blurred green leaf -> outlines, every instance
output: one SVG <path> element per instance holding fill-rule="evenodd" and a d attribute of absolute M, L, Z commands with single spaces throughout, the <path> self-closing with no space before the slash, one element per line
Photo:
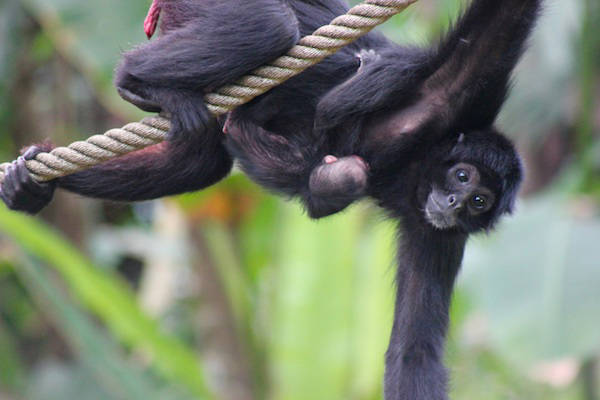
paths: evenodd
<path fill-rule="evenodd" d="M 106 272 L 96 268 L 72 246 L 60 238 L 59 234 L 47 227 L 36 219 L 8 211 L 4 206 L 0 206 L 0 231 L 15 240 L 26 250 L 45 262 L 55 267 L 68 283 L 73 291 L 82 302 L 104 320 L 113 333 L 126 344 L 146 353 L 151 357 L 154 366 L 167 377 L 184 384 L 195 394 L 203 398 L 210 398 L 209 392 L 204 380 L 204 374 L 194 353 L 175 339 L 162 333 L 156 322 L 143 313 L 125 284 Z"/>
<path fill-rule="evenodd" d="M 121 51 L 145 40 L 143 29 L 143 20 L 149 5 L 149 1 L 133 1 L 125 2 L 117 0 L 108 0 L 83 2 L 76 0 L 21 0 L 37 19 L 62 51 L 67 51 L 68 55 L 92 70 L 97 77 L 105 81 L 110 82 L 113 70 Z M 139 20 L 139 24 L 131 23 Z"/>
<path fill-rule="evenodd" d="M 582 7 L 581 0 L 563 0 L 559 2 L 548 2 L 533 34 L 530 47 L 523 57 L 515 72 L 514 84 L 507 102 L 503 108 L 500 118 L 503 126 L 510 132 L 521 135 L 533 143 L 537 142 L 554 127 L 571 119 L 573 111 L 572 98 L 568 95 L 576 81 L 574 81 L 577 58 L 573 45 L 580 30 Z"/>
<path fill-rule="evenodd" d="M 352 378 L 350 380 L 351 393 L 356 398 L 362 399 L 379 398 L 378 394 L 381 390 L 384 367 L 384 355 L 391 330 L 395 289 L 396 266 L 394 259 L 396 248 L 394 239 L 396 234 L 394 223 L 363 219 L 354 257 L 354 267 L 353 288 L 350 293 L 352 304 L 350 312 L 352 316 L 351 335 Z M 340 270 L 340 274 L 349 272 Z"/>
<path fill-rule="evenodd" d="M 22 390 L 25 384 L 25 367 L 17 350 L 17 347 L 14 339 L 10 333 L 6 330 L 3 324 L 0 324 L 0 387 L 8 388 L 17 391 Z"/>
<path fill-rule="evenodd" d="M 0 1 L 0 107 L 0 158 L 14 154 L 14 144 L 7 128 L 11 116 L 12 100 L 9 95 L 15 79 L 16 71 L 16 67 L 23 41 L 21 35 L 22 28 L 26 21 L 25 16 L 17 0 Z"/>
<path fill-rule="evenodd" d="M 251 289 L 235 251 L 233 239 L 230 233 L 223 224 L 217 223 L 208 223 L 203 226 L 204 237 L 210 252 L 211 258 L 218 267 L 219 272 L 224 288 L 225 293 L 232 309 L 238 325 L 247 336 L 249 333 L 245 319 L 252 317 Z"/>
<path fill-rule="evenodd" d="M 42 310 L 50 317 L 56 327 L 75 351 L 82 363 L 97 380 L 101 382 L 105 392 L 104 396 L 110 393 L 114 398 L 126 400 L 131 399 L 173 399 L 177 398 L 161 391 L 159 385 L 148 377 L 143 375 L 132 366 L 124 360 L 115 344 L 108 339 L 62 292 L 62 288 L 56 283 L 51 275 L 36 263 L 25 259 L 17 272 Z"/>
<path fill-rule="evenodd" d="M 112 77 L 121 53 L 146 40 L 143 31 L 143 21 L 150 1 L 130 1 L 108 0 L 83 2 L 78 0 L 20 0 L 37 20 L 56 48 L 74 65 L 78 67 L 97 88 L 101 97 L 114 113 L 132 118 L 142 114 L 135 107 L 119 99 L 112 85 Z"/>
<path fill-rule="evenodd" d="M 269 265 L 276 251 L 280 228 L 278 222 L 281 216 L 281 207 L 282 201 L 274 196 L 267 196 L 260 196 L 260 200 L 255 208 L 247 216 L 239 230 L 239 241 L 242 253 L 244 269 L 250 280 L 255 288 L 260 284 Z"/>
<path fill-rule="evenodd" d="M 125 398 L 116 394 L 114 388 L 110 387 L 111 382 L 103 381 L 99 381 L 97 376 L 94 376 L 86 366 L 82 362 L 54 359 L 46 359 L 36 364 L 28 376 L 27 388 L 24 394 L 21 398 L 29 400 L 120 400 Z"/>
<path fill-rule="evenodd" d="M 273 275 L 275 284 L 271 315 L 270 366 L 273 379 L 273 399 L 330 399 L 351 398 L 359 393 L 367 398 L 378 393 L 383 369 L 383 358 L 391 320 L 391 287 L 389 270 L 391 263 L 385 252 L 379 253 L 385 256 L 367 255 L 371 250 L 391 249 L 392 232 L 388 229 L 365 224 L 365 210 L 361 207 L 354 207 L 346 213 L 317 222 L 310 221 L 297 204 L 286 204 L 280 222 L 281 234 L 277 241 L 278 247 L 276 270 Z"/>
<path fill-rule="evenodd" d="M 516 216 L 505 221 L 497 232 L 489 238 L 477 238 L 468 248 L 466 257 L 463 283 L 477 305 L 484 311 L 489 318 L 493 343 L 508 357 L 522 362 L 543 359 L 573 356 L 583 359 L 598 353 L 600 349 L 600 315 L 597 308 L 600 303 L 600 261 L 598 254 L 600 219 L 591 217 L 576 217 L 587 212 L 585 203 L 578 204 L 565 196 L 550 194 L 524 203 Z"/>

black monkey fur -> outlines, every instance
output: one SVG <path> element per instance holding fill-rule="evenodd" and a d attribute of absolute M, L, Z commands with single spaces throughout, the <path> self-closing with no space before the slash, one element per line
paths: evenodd
<path fill-rule="evenodd" d="M 98 198 L 129 201 L 143 200 L 204 188 L 227 176 L 235 159 L 252 179 L 277 192 L 301 198 L 310 216 L 318 218 L 340 211 L 360 197 L 369 196 L 401 222 L 399 239 L 396 310 L 390 343 L 386 355 L 385 396 L 387 400 L 447 400 L 447 377 L 442 362 L 452 288 L 469 234 L 492 228 L 500 216 L 511 212 L 522 175 L 521 162 L 513 146 L 493 125 L 508 92 L 510 75 L 518 60 L 540 10 L 542 0 L 473 0 L 466 12 L 437 46 L 422 48 L 396 45 L 377 33 L 371 33 L 298 76 L 215 122 L 201 103 L 204 94 L 285 53 L 296 41 L 348 10 L 342 0 L 155 0 L 154 9 L 162 14 L 160 37 L 125 54 L 116 74 L 116 84 L 122 96 L 145 110 L 169 112 L 174 122 L 169 141 L 43 185 L 28 179 L 22 159 L 9 168 L 0 196 L 11 209 L 35 213 L 49 202 L 55 187 Z M 50 148 L 42 145 L 28 149 L 27 158 Z"/>

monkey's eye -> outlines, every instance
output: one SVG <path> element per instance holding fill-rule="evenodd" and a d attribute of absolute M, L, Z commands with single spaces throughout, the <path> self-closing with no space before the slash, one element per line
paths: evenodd
<path fill-rule="evenodd" d="M 481 195 L 476 195 L 472 197 L 470 202 L 473 207 L 474 208 L 478 210 L 482 210 L 486 208 L 487 203 L 487 199 L 485 196 Z"/>
<path fill-rule="evenodd" d="M 467 183 L 469 180 L 469 175 L 466 170 L 460 169 L 456 172 L 456 177 L 460 183 Z"/>

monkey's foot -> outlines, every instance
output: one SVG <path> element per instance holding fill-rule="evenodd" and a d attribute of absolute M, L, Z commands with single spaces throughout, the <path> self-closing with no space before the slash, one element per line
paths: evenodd
<path fill-rule="evenodd" d="M 381 57 L 379 53 L 372 49 L 371 49 L 366 50 L 364 49 L 359 52 L 356 55 L 360 63 L 359 67 L 358 72 L 362 72 L 363 71 L 365 66 L 369 64 L 373 63 L 379 60 Z"/>
<path fill-rule="evenodd" d="M 39 145 L 41 146 L 32 146 L 20 157 L 6 168 L 4 181 L 0 186 L 0 198 L 6 205 L 9 209 L 28 213 L 35 214 L 42 210 L 52 199 L 56 185 L 54 181 L 43 183 L 39 183 L 32 178 L 26 166 L 26 160 L 34 159 L 37 154 L 50 150 L 51 146 Z"/>

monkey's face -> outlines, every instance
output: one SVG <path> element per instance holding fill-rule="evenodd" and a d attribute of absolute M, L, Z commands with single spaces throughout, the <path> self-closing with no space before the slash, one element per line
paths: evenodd
<path fill-rule="evenodd" d="M 424 206 L 425 219 L 436 228 L 441 230 L 458 229 L 469 233 L 486 228 L 489 221 L 488 213 L 492 210 L 496 200 L 496 194 L 488 185 L 490 178 L 474 165 L 466 162 L 459 162 L 441 170 L 438 177 L 434 179 L 431 189 Z"/>

